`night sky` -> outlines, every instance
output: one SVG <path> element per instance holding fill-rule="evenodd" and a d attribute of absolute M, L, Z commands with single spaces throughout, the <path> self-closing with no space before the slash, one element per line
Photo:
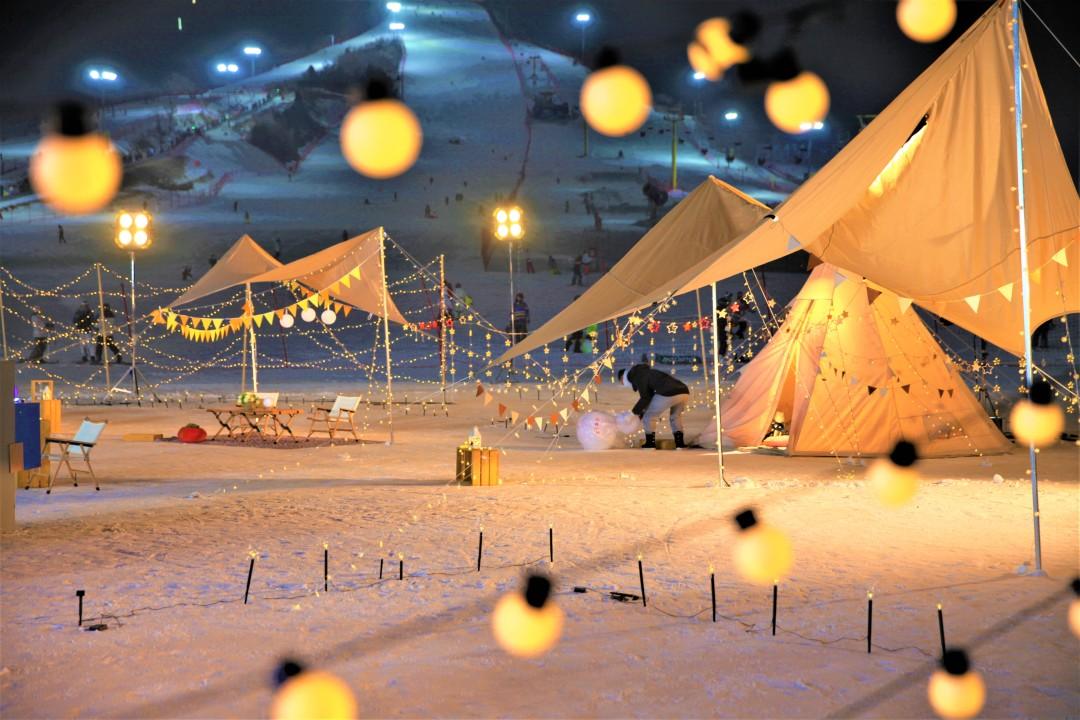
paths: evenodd
<path fill-rule="evenodd" d="M 941 42 L 924 46 L 904 38 L 896 25 L 894 0 L 728 2 L 689 0 L 594 0 L 590 2 L 489 0 L 501 24 L 521 39 L 579 55 L 580 33 L 572 18 L 580 8 L 592 12 L 596 21 L 588 28 L 586 56 L 591 58 L 602 45 L 617 46 L 624 60 L 645 72 L 659 101 L 690 103 L 699 98 L 707 108 L 735 107 L 752 117 L 759 116 L 760 90 L 741 87 L 732 79 L 695 88 L 690 82 L 684 48 L 699 21 L 753 7 L 766 24 L 755 51 L 765 53 L 789 43 L 804 66 L 819 73 L 830 87 L 833 102 L 829 120 L 841 138 L 857 128 L 855 114 L 878 112 L 988 7 L 988 1 L 960 2 L 956 28 Z M 287 60 L 327 45 L 331 34 L 344 39 L 386 21 L 385 3 L 360 0 L 196 0 L 53 0 L 49 1 L 7 0 L 3 14 L 0 54 L 0 106 L 9 118 L 40 112 L 42 103 L 79 91 L 86 67 L 94 61 L 114 65 L 126 78 L 125 93 L 151 96 L 165 87 L 206 87 L 216 81 L 212 64 L 227 59 L 244 62 L 238 47 L 253 41 L 266 48 L 265 64 Z M 1029 12 L 1025 25 L 1064 152 L 1075 180 L 1077 176 L 1080 71 Z M 1080 3 L 1051 0 L 1028 0 L 1075 56 L 1080 48 Z M 792 28 L 792 9 L 811 9 L 799 30 Z M 183 31 L 177 31 L 177 17 L 183 18 Z"/>

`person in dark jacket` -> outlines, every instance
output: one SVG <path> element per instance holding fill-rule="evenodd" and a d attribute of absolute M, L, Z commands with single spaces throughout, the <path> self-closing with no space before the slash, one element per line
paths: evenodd
<path fill-rule="evenodd" d="M 681 418 L 690 398 L 688 387 L 679 380 L 644 363 L 632 366 L 629 370 L 620 369 L 618 373 L 619 382 L 639 393 L 639 400 L 632 409 L 633 413 L 642 419 L 645 430 L 645 441 L 642 448 L 656 448 L 655 436 L 658 419 L 662 413 L 667 412 L 677 448 L 686 448 Z"/>

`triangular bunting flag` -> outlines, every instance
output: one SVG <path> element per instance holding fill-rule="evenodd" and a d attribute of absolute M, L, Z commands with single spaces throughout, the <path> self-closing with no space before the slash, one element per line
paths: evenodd
<path fill-rule="evenodd" d="M 553 413 L 549 416 L 549 420 L 551 424 L 558 424 L 559 422 L 559 414 L 557 413 Z"/>
<path fill-rule="evenodd" d="M 211 322 L 211 318 L 201 318 L 200 323 L 203 329 L 209 329 Z"/>
<path fill-rule="evenodd" d="M 906 384 L 899 387 L 907 394 L 909 394 L 910 389 L 911 385 L 910 384 Z"/>
<path fill-rule="evenodd" d="M 1068 263 L 1066 251 L 1066 248 L 1063 248 L 1053 255 L 1051 259 L 1064 267 L 1068 267 Z"/>
<path fill-rule="evenodd" d="M 1037 268 L 1029 273 L 1032 281 L 1037 284 L 1041 284 L 1042 276 L 1042 268 Z"/>
<path fill-rule="evenodd" d="M 882 293 L 880 290 L 876 290 L 868 286 L 867 287 L 867 296 L 868 304 L 873 304 L 875 301 Z"/>
<path fill-rule="evenodd" d="M 977 313 L 980 305 L 981 296 L 977 295 L 973 295 L 964 298 L 965 303 L 972 309 L 972 311 Z"/>
<path fill-rule="evenodd" d="M 511 411 L 510 414 L 511 424 L 516 425 L 520 417 L 519 413 L 515 411 Z"/>
<path fill-rule="evenodd" d="M 483 398 L 483 403 L 485 406 L 490 405 L 493 401 L 493 396 L 489 393 L 484 393 Z"/>
<path fill-rule="evenodd" d="M 954 389 L 951 388 L 947 390 L 947 394 L 948 394 L 950 398 L 952 398 L 954 393 Z"/>
<path fill-rule="evenodd" d="M 275 313 L 273 311 L 269 311 L 262 314 L 263 320 L 268 324 L 272 324 Z"/>
<path fill-rule="evenodd" d="M 506 406 L 500 403 L 498 406 L 498 414 L 500 418 L 504 417 L 508 409 Z"/>
<path fill-rule="evenodd" d="M 909 309 L 913 302 L 912 298 L 897 297 L 898 306 L 901 314 L 905 313 Z"/>
<path fill-rule="evenodd" d="M 944 395 L 945 392 L 944 389 L 939 388 L 937 391 L 939 395 L 939 399 L 941 399 Z"/>
<path fill-rule="evenodd" d="M 346 288 L 350 288 L 352 279 L 348 274 L 339 281 L 342 286 Z"/>
<path fill-rule="evenodd" d="M 339 293 L 341 284 L 339 280 L 333 284 L 325 291 L 331 295 L 336 295 Z"/>
<path fill-rule="evenodd" d="M 220 329 L 224 321 L 220 318 L 216 318 L 212 320 L 215 329 Z"/>
<path fill-rule="evenodd" d="M 998 292 L 1008 301 L 1011 302 L 1012 300 L 1014 283 L 1008 283 L 998 288 Z"/>
<path fill-rule="evenodd" d="M 572 409 L 576 411 L 580 409 L 580 405 L 579 401 L 576 399 L 571 402 L 571 405 Z"/>
<path fill-rule="evenodd" d="M 477 383 L 476 390 L 476 396 L 480 396 L 484 393 L 484 389 L 481 383 Z"/>
<path fill-rule="evenodd" d="M 154 324 L 164 324 L 163 314 L 161 309 L 156 309 L 152 311 L 151 316 Z"/>
<path fill-rule="evenodd" d="M 565 422 L 568 418 L 569 412 L 569 408 L 563 408 L 559 413 L 559 415 Z"/>
<path fill-rule="evenodd" d="M 358 266 L 350 270 L 349 275 L 357 279 L 361 279 L 361 270 L 359 266 Z"/>
<path fill-rule="evenodd" d="M 343 305 L 342 307 L 345 318 L 346 317 L 350 314 L 353 308 L 349 305 Z"/>
<path fill-rule="evenodd" d="M 261 315 L 255 315 L 254 317 L 253 315 L 254 322 L 256 327 L 261 327 L 262 322 L 263 320 L 263 316 Z"/>
<path fill-rule="evenodd" d="M 793 235 L 789 236 L 787 244 L 787 250 L 792 251 L 796 250 L 801 249 L 801 245 L 796 239 Z"/>
<path fill-rule="evenodd" d="M 867 386 L 868 394 L 869 395 L 873 395 L 873 393 L 878 389 L 874 386 Z"/>

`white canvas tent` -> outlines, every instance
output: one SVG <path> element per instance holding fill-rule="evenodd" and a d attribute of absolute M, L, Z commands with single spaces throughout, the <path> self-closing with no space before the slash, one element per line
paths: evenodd
<path fill-rule="evenodd" d="M 782 412 L 788 424 L 788 455 L 886 455 L 900 438 L 913 442 L 923 457 L 974 455 L 1007 452 L 1012 445 L 995 427 L 941 347 L 934 340 L 911 305 L 889 292 L 879 292 L 828 264 L 819 264 L 791 304 L 781 328 L 741 372 L 738 380 L 722 404 L 724 443 L 734 446 L 758 446 L 766 435 L 776 411 Z M 712 422 L 698 441 L 715 445 L 716 435 Z"/>

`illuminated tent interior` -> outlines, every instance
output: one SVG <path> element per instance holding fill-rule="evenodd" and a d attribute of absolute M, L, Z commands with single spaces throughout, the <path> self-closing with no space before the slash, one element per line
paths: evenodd
<path fill-rule="evenodd" d="M 776 412 L 783 413 L 789 436 L 787 452 L 792 455 L 886 455 L 901 438 L 914 443 L 923 457 L 975 455 L 1007 452 L 1012 445 L 992 423 L 942 348 L 935 342 L 910 303 L 891 293 L 875 291 L 860 280 L 827 264 L 818 265 L 789 307 L 784 322 L 762 350 L 743 369 L 736 384 L 722 403 L 721 414 L 725 446 L 758 446 L 767 435 Z M 698 442 L 715 445 L 715 426 L 711 421 Z"/>

